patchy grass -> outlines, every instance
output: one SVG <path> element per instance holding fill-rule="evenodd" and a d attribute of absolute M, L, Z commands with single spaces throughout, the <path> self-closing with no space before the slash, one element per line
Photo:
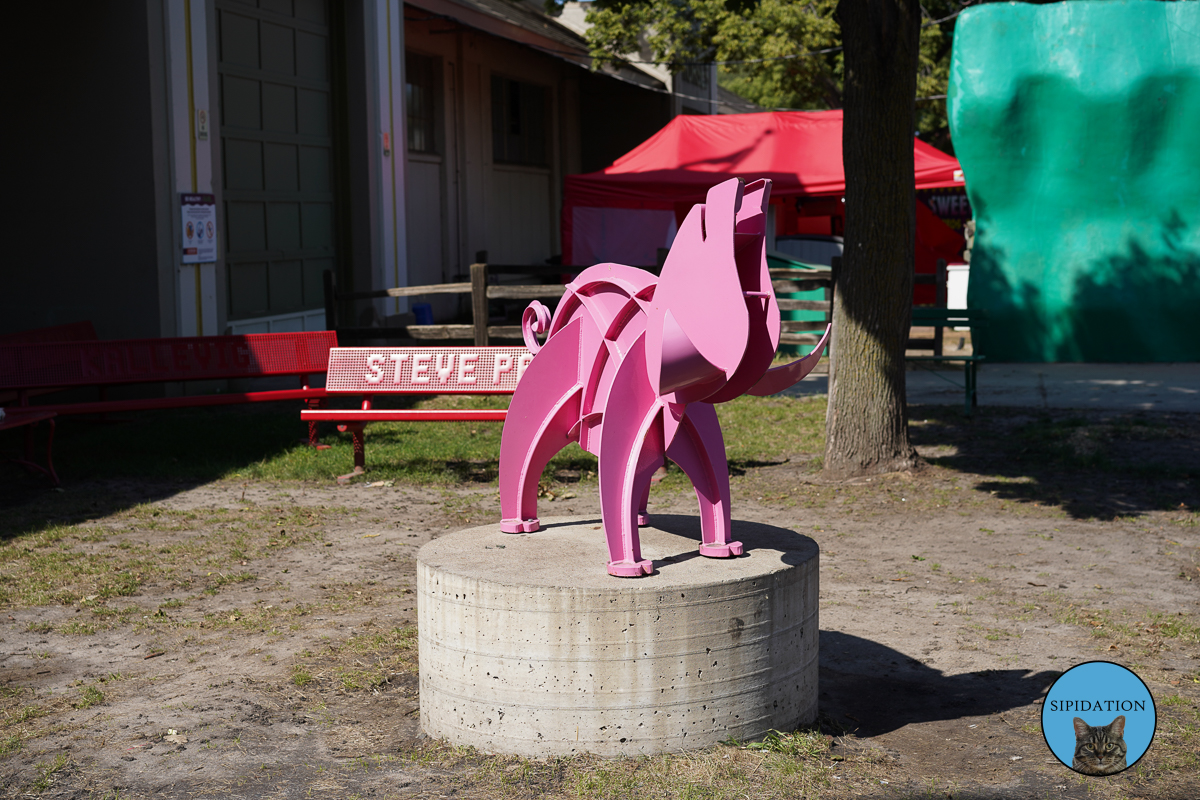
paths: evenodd
<path fill-rule="evenodd" d="M 1056 592 L 1046 592 L 1042 595 L 1052 615 L 1058 622 L 1080 626 L 1090 631 L 1095 638 L 1108 638 L 1117 637 L 1125 643 L 1137 644 L 1154 649 L 1160 648 L 1163 640 L 1173 639 L 1183 643 L 1200 643 L 1200 627 L 1193 622 L 1191 617 L 1181 612 L 1170 614 L 1159 612 L 1149 612 L 1141 613 L 1129 610 L 1115 610 L 1092 608 L 1067 602 L 1061 594 Z"/>
<path fill-rule="evenodd" d="M 1017 439 L 1026 446 L 1035 445 L 1043 456 L 1049 456 L 1055 463 L 1068 468 L 1109 468 L 1112 463 L 1107 451 L 1113 435 L 1113 426 L 1093 424 L 1088 418 L 1078 417 L 1059 419 L 1043 417 L 1020 428 L 1017 433 Z"/>
<path fill-rule="evenodd" d="M 318 653 L 306 652 L 299 657 L 303 660 L 291 668 L 291 682 L 299 687 L 315 684 L 314 688 L 331 688 L 349 692 L 377 689 L 391 683 L 394 679 L 415 676 L 417 672 L 417 630 L 415 626 L 405 626 L 355 635 L 343 642 L 330 642 Z"/>
<path fill-rule="evenodd" d="M 1154 766 L 1160 770 L 1169 770 L 1184 774 L 1200 774 L 1200 699 L 1181 695 L 1173 695 L 1158 702 L 1160 716 L 1152 750 Z"/>
<path fill-rule="evenodd" d="M 1042 412 L 1034 420 L 1021 422 L 1008 432 L 1001 443 L 1006 453 L 1020 461 L 1037 459 L 1042 465 L 1062 469 L 1129 473 L 1131 469 L 1143 477 L 1166 476 L 1187 476 L 1189 469 L 1183 465 L 1144 463 L 1133 465 L 1122 455 L 1131 443 L 1160 442 L 1187 436 L 1187 432 L 1162 419 L 1154 418 L 1136 412 L 1096 415 L 1065 411 Z M 937 421 L 931 426 L 918 425 L 918 431 L 947 430 L 954 419 L 938 408 L 921 409 Z M 1001 422 L 1006 414 L 999 410 L 989 410 L 989 414 Z M 1009 412 L 1023 420 L 1027 420 L 1026 411 Z"/>
<path fill-rule="evenodd" d="M 745 396 L 717 406 L 731 477 L 750 476 L 755 469 L 785 464 L 798 456 L 803 457 L 806 472 L 820 471 L 823 460 L 826 401 L 824 397 L 803 398 L 780 396 L 761 398 Z M 660 485 L 671 491 L 687 490 L 692 484 L 679 467 L 669 462 L 667 474 Z M 774 492 L 765 489 L 766 495 L 759 500 L 791 506 L 801 501 L 791 492 Z"/>
<path fill-rule="evenodd" d="M 36 706 L 21 706 L 13 713 L 5 718 L 5 725 L 18 725 L 41 716 L 47 712 L 42 707 Z"/>
<path fill-rule="evenodd" d="M 729 461 L 734 465 L 753 466 L 761 462 L 774 463 L 794 454 L 821 454 L 824 449 L 826 402 L 824 397 L 804 398 L 777 396 L 762 398 L 743 396 L 717 407 Z"/>
<path fill-rule="evenodd" d="M 99 628 L 95 623 L 81 622 L 73 620 L 70 622 L 59 626 L 55 629 L 60 633 L 67 635 L 90 636 L 95 634 Z"/>
<path fill-rule="evenodd" d="M 69 760 L 65 754 L 60 753 L 55 758 L 48 762 L 44 762 L 37 765 L 38 777 L 29 787 L 30 791 L 40 793 L 49 789 L 54 781 L 55 775 L 67 767 Z"/>
<path fill-rule="evenodd" d="M 400 480 L 433 484 L 496 483 L 502 423 L 480 422 L 408 423 L 372 423 L 367 432 L 370 480 Z M 796 453 L 819 453 L 823 450 L 825 399 L 741 397 L 718 408 L 727 447 L 727 456 L 734 471 L 767 463 L 777 463 Z M 333 449 L 322 454 L 300 447 L 237 474 L 255 478 L 280 479 L 328 479 L 347 469 L 352 460 L 349 435 L 328 439 Z M 597 466 L 595 457 L 572 444 L 555 456 L 546 469 L 549 476 L 568 474 L 586 479 L 595 477 Z M 508 397 L 445 396 L 416 401 L 409 405 L 418 408 L 507 408 Z M 674 480 L 687 480 L 676 470 L 677 476 Z"/>
<path fill-rule="evenodd" d="M 75 621 L 62 627 L 64 633 L 90 634 L 96 624 L 109 625 L 126 620 L 138 607 L 117 611 L 107 601 L 138 595 L 143 586 L 166 584 L 174 589 L 187 590 L 196 588 L 213 593 L 226 585 L 255 580 L 257 575 L 239 567 L 277 550 L 323 539 L 323 526 L 331 514 L 344 513 L 342 509 L 297 507 L 249 507 L 235 510 L 219 509 L 200 514 L 139 505 L 104 518 L 96 523 L 57 524 L 38 530 L 34 521 L 16 513 L 0 526 L 0 606 L 79 605 L 90 608 L 97 619 Z M 180 607 L 184 601 L 177 599 L 166 601 L 161 608 Z"/>
<path fill-rule="evenodd" d="M 761 741 L 743 745 L 746 749 L 779 754 L 800 758 L 815 758 L 821 756 L 828 750 L 829 740 L 818 731 L 799 731 L 792 733 L 784 733 L 777 730 L 770 730 Z"/>
<path fill-rule="evenodd" d="M 348 471 L 353 462 L 352 436 L 322 425 L 321 440 L 332 449 L 317 451 L 302 444 L 306 429 L 299 420 L 299 404 L 275 403 L 255 406 L 144 412 L 122 425 L 96 426 L 69 419 L 61 421 L 55 460 L 60 473 L 74 481 L 94 477 L 120 477 L 203 482 L 222 479 L 327 481 Z M 496 481 L 502 422 L 470 421 L 462 422 L 377 422 L 367 427 L 367 461 L 371 480 L 397 480 L 427 484 L 492 483 Z M 737 468 L 777 462 L 796 453 L 820 453 L 823 449 L 825 399 L 743 397 L 719 407 L 730 462 Z M 377 408 L 507 408 L 508 396 L 378 397 Z M 548 472 L 596 473 L 596 459 L 573 444 L 553 458 Z"/>
<path fill-rule="evenodd" d="M 77 709 L 86 709 L 103 703 L 105 699 L 104 694 L 95 685 L 84 687 L 80 693 L 78 701 L 74 704 Z"/>
<path fill-rule="evenodd" d="M 8 755 L 16 752 L 20 750 L 22 746 L 22 740 L 19 734 L 13 734 L 6 737 L 0 738 L 0 756 Z"/>
<path fill-rule="evenodd" d="M 832 784 L 833 766 L 842 759 L 829 754 L 829 737 L 810 731 L 784 733 L 775 731 L 759 743 L 726 745 L 687 753 L 637 758 L 604 759 L 592 756 L 531 760 L 508 756 L 487 755 L 466 747 L 454 747 L 442 742 L 423 743 L 401 753 L 401 759 L 427 768 L 471 774 L 469 785 L 462 787 L 474 796 L 553 796 L 592 800 L 625 800 L 629 798 L 688 800 L 760 800 L 783 797 L 817 797 Z"/>
<path fill-rule="evenodd" d="M 1035 508 L 1052 509 L 1074 519 L 1136 519 L 1151 511 L 1175 511 L 1174 523 L 1189 527 L 1200 523 L 1200 496 L 1196 492 L 1200 470 L 1195 444 L 1200 438 L 1200 419 L 1195 414 L 1095 412 L 989 408 L 968 418 L 949 406 L 915 406 L 910 408 L 910 436 L 932 465 L 979 476 L 972 488 Z"/>
<path fill-rule="evenodd" d="M 1178 612 L 1174 615 L 1154 612 L 1148 615 L 1149 623 L 1144 630 L 1148 633 L 1156 634 L 1165 638 L 1177 639 L 1183 642 L 1200 643 L 1200 626 L 1191 621 L 1191 617 L 1187 616 L 1182 612 Z"/>

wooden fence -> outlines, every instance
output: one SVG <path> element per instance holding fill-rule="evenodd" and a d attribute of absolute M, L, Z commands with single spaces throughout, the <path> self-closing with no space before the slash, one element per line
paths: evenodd
<path fill-rule="evenodd" d="M 488 325 L 488 303 L 492 300 L 558 300 L 565 291 L 564 285 L 516 285 L 488 283 L 489 274 L 557 275 L 582 272 L 583 266 L 542 266 L 489 264 L 482 260 L 470 266 L 470 281 L 396 288 L 372 291 L 339 293 L 332 272 L 325 271 L 325 304 L 327 329 L 337 331 L 339 341 L 361 339 L 471 340 L 478 346 L 486 346 L 491 339 L 522 339 L 520 324 Z M 338 309 L 342 302 L 393 297 L 419 297 L 438 294 L 470 294 L 473 321 L 469 324 L 415 324 L 393 327 L 346 327 L 338 325 Z M 797 269 L 769 269 L 775 295 L 824 290 L 824 300 L 804 300 L 776 297 L 780 311 L 800 310 L 821 312 L 824 318 L 817 320 L 783 320 L 780 343 L 787 345 L 816 345 L 824 328 L 831 321 L 835 278 L 841 259 L 835 256 L 831 270 L 797 274 Z M 937 307 L 944 308 L 946 303 L 946 263 L 939 259 L 936 273 L 914 275 L 914 283 L 936 285 Z M 942 331 L 938 328 L 933 339 L 910 339 L 908 349 L 928 349 L 941 356 Z M 661 264 L 645 268 L 658 273 Z"/>

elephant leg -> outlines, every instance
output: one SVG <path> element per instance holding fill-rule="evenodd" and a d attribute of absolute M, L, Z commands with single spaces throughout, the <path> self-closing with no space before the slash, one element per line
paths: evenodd
<path fill-rule="evenodd" d="M 652 479 L 647 481 L 638 505 L 637 525 L 644 528 L 650 524 L 650 518 L 648 512 L 648 500 L 651 487 L 654 481 Z M 655 473 L 659 469 L 665 466 L 665 458 L 662 463 L 658 464 L 655 468 Z"/>
<path fill-rule="evenodd" d="M 731 541 L 730 487 L 724 445 L 717 415 L 712 405 L 705 403 L 689 404 L 673 441 L 667 451 L 667 456 L 686 473 L 694 486 L 699 505 L 702 533 L 702 540 L 699 550 L 701 555 L 711 557 L 727 557 L 741 555 L 744 549 L 741 542 Z"/>
<path fill-rule="evenodd" d="M 637 512 L 648 491 L 651 475 L 663 461 L 665 441 L 663 437 L 662 404 L 649 382 L 646 371 L 645 334 L 634 342 L 614 376 L 602 428 L 599 461 L 599 477 L 603 525 L 610 555 L 609 574 L 623 577 L 635 577 L 654 572 L 652 562 L 641 557 L 637 525 Z"/>
<path fill-rule="evenodd" d="M 578 382 L 580 332 L 577 320 L 549 339 L 526 369 L 511 402 L 502 433 L 500 460 L 501 531 L 512 533 L 537 531 L 540 525 L 537 515 L 537 484 L 550 459 L 573 439 L 569 432 L 579 423 L 582 389 Z"/>
<path fill-rule="evenodd" d="M 608 436 L 602 446 L 600 470 L 600 486 L 603 524 L 610 554 L 609 574 L 622 577 L 636 577 L 653 572 L 653 563 L 641 557 L 638 523 L 640 499 L 648 494 L 651 478 L 663 458 L 663 440 L 660 408 L 652 407 L 627 441 L 628 447 L 609 446 Z"/>

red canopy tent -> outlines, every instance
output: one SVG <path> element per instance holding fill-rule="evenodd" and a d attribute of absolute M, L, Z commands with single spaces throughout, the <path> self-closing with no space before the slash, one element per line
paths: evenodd
<path fill-rule="evenodd" d="M 846 189 L 842 158 L 842 110 L 677 117 L 649 139 L 599 172 L 566 177 L 562 222 L 563 261 L 567 264 L 588 264 L 608 261 L 638 265 L 653 264 L 659 247 L 667 246 L 684 214 L 694 203 L 703 201 L 708 188 L 731 177 L 771 178 L 773 201 L 793 203 L 795 198 L 840 198 Z M 932 271 L 935 258 L 955 259 L 964 245 L 961 236 L 944 225 L 931 211 L 918 205 L 918 272 Z M 915 183 L 918 190 L 964 186 L 959 161 L 914 138 Z"/>

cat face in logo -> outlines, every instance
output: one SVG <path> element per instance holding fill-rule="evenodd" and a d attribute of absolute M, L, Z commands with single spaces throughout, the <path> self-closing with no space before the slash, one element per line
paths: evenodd
<path fill-rule="evenodd" d="M 1120 715 L 1106 726 L 1090 726 L 1083 719 L 1075 717 L 1073 721 L 1076 737 L 1076 744 L 1072 768 L 1081 773 L 1089 775 L 1111 775 L 1127 768 L 1126 753 L 1127 749 L 1123 736 L 1125 721 L 1124 715 Z"/>

